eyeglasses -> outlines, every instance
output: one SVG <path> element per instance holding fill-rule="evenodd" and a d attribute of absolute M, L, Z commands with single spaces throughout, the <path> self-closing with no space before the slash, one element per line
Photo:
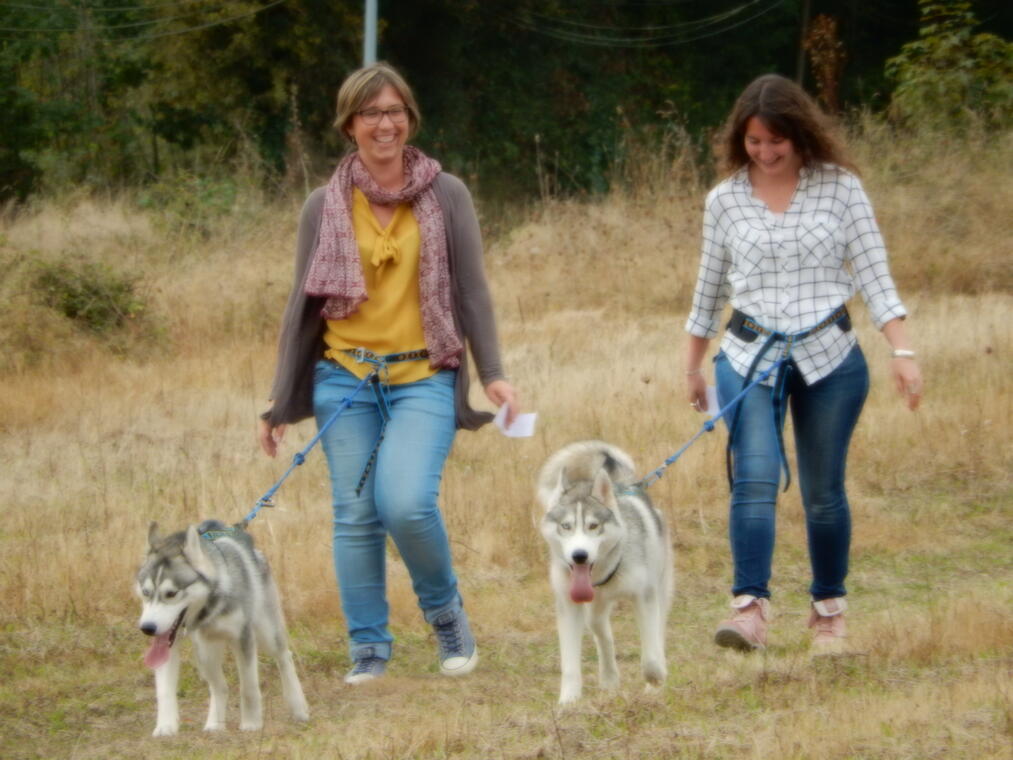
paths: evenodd
<path fill-rule="evenodd" d="M 375 108 L 368 108 L 356 112 L 362 119 L 365 124 L 369 126 L 373 126 L 380 123 L 384 115 L 388 117 L 392 123 L 402 123 L 406 121 L 408 117 L 408 107 L 401 105 L 397 105 L 385 109 Z"/>

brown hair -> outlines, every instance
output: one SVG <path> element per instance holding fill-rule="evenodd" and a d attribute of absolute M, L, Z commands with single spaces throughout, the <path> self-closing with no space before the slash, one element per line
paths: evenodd
<path fill-rule="evenodd" d="M 384 62 L 380 62 L 358 69 L 346 77 L 339 90 L 337 97 L 337 114 L 334 124 L 345 138 L 351 140 L 347 129 L 357 113 L 366 104 L 378 96 L 380 92 L 388 84 L 397 91 L 408 111 L 409 121 L 408 140 L 417 135 L 421 122 L 421 117 L 418 106 L 411 89 L 404 78 L 391 66 Z"/>
<path fill-rule="evenodd" d="M 748 122 L 755 116 L 773 133 L 790 141 L 806 167 L 822 163 L 834 164 L 858 172 L 847 158 L 830 119 L 798 84 L 780 75 L 766 74 L 752 81 L 739 96 L 716 141 L 716 146 L 723 170 L 730 174 L 749 164 L 750 159 L 745 149 L 744 140 Z"/>

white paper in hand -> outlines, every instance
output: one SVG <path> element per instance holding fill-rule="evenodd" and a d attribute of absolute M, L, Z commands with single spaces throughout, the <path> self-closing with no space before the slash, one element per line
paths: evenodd
<path fill-rule="evenodd" d="M 717 390 L 715 386 L 707 386 L 706 391 L 706 399 L 707 407 L 706 412 L 713 417 L 721 409 L 718 401 Z"/>
<path fill-rule="evenodd" d="M 495 416 L 493 421 L 497 428 L 499 428 L 503 434 L 509 437 L 529 437 L 534 434 L 535 424 L 538 413 L 524 413 L 517 415 L 512 424 L 508 427 L 506 424 L 507 404 L 500 407 Z"/>

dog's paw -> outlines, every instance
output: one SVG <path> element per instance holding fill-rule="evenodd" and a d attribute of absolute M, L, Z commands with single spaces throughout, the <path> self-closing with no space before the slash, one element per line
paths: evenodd
<path fill-rule="evenodd" d="M 262 729 L 262 722 L 249 720 L 249 721 L 242 721 L 239 727 L 241 731 L 258 731 Z"/>
<path fill-rule="evenodd" d="M 558 702 L 559 706 L 572 705 L 581 699 L 581 691 L 579 688 L 575 690 L 571 689 L 564 689 L 560 694 Z"/>
<path fill-rule="evenodd" d="M 618 671 L 607 671 L 599 673 L 599 685 L 602 690 L 607 691 L 614 691 L 618 689 L 620 683 L 620 679 Z"/>
<path fill-rule="evenodd" d="M 309 721 L 309 711 L 308 704 L 300 689 L 298 693 L 287 698 L 288 707 L 294 720 L 304 722 Z"/>
<path fill-rule="evenodd" d="M 166 723 L 164 724 L 158 724 L 151 735 L 154 737 L 175 736 L 178 732 L 178 723 Z"/>
<path fill-rule="evenodd" d="M 643 676 L 647 684 L 656 687 L 661 687 L 667 676 L 667 671 L 665 665 L 661 663 L 656 663 L 648 662 L 643 664 Z"/>
<path fill-rule="evenodd" d="M 224 722 L 210 721 L 210 720 L 204 724 L 203 730 L 207 732 L 214 732 L 223 731 L 227 728 Z"/>

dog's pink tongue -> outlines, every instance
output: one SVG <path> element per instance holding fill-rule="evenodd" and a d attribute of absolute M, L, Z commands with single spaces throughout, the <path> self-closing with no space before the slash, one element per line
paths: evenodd
<path fill-rule="evenodd" d="M 152 643 L 144 658 L 145 665 L 152 669 L 156 669 L 162 665 L 169 659 L 170 653 L 170 634 L 166 634 L 158 635 L 153 638 Z"/>
<path fill-rule="evenodd" d="M 589 602 L 593 600 L 594 594 L 590 576 L 590 567 L 587 563 L 574 565 L 571 570 L 571 585 L 570 594 L 572 601 L 578 603 Z"/>

